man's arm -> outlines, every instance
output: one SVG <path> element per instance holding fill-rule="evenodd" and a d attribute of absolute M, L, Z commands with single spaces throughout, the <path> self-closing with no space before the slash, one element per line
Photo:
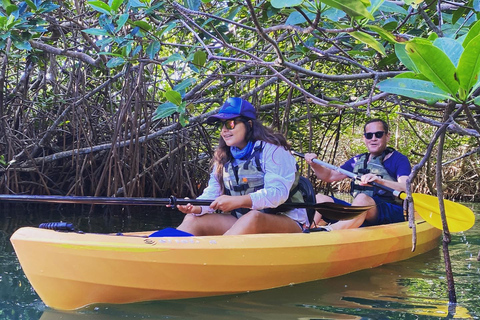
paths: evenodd
<path fill-rule="evenodd" d="M 317 158 L 317 155 L 313 153 L 305 153 L 304 157 L 307 163 L 311 166 L 315 173 L 318 179 L 319 179 L 326 182 L 333 182 L 341 180 L 347 178 L 347 176 L 346 175 L 330 169 L 323 166 L 314 162 L 313 163 L 313 159 Z"/>

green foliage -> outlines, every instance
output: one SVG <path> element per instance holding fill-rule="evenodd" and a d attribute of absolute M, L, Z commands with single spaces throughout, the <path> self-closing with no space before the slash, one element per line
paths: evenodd
<path fill-rule="evenodd" d="M 350 32 L 349 34 L 356 39 L 366 44 L 374 49 L 378 52 L 385 56 L 386 52 L 384 46 L 372 36 L 364 32 L 356 31 L 354 32 Z"/>
<path fill-rule="evenodd" d="M 157 120 L 167 118 L 175 113 L 179 114 L 178 118 L 179 122 L 182 126 L 186 126 L 189 123 L 187 114 L 186 113 L 186 107 L 187 103 L 184 101 L 182 101 L 182 94 L 178 91 L 182 91 L 189 86 L 194 84 L 194 80 L 186 80 L 176 87 L 175 86 L 175 90 L 170 90 L 165 92 L 165 97 L 168 101 L 158 106 L 154 114 L 153 120 Z"/>
<path fill-rule="evenodd" d="M 28 42 L 32 39 L 37 37 L 42 33 L 47 31 L 46 27 L 48 24 L 41 16 L 53 11 L 59 7 L 50 0 L 21 1 L 17 4 L 13 4 L 9 1 L 3 0 L 1 6 L 7 14 L 3 15 L 0 11 L 0 49 L 4 49 L 6 44 L 7 39 L 11 39 L 14 46 L 19 49 L 28 51 L 32 49 L 31 44 Z"/>
<path fill-rule="evenodd" d="M 416 73 L 425 77 L 429 81 L 417 80 L 407 81 L 403 78 L 398 77 L 380 82 L 378 86 L 383 91 L 417 99 L 425 99 L 430 103 L 443 100 L 453 100 L 464 104 L 475 98 L 470 95 L 480 86 L 478 76 L 480 72 L 480 26 L 478 22 L 470 29 L 463 42 L 463 46 L 457 40 L 432 37 L 428 39 L 416 38 L 407 42 L 405 46 L 399 44 L 395 46 L 397 55 L 406 67 Z"/>

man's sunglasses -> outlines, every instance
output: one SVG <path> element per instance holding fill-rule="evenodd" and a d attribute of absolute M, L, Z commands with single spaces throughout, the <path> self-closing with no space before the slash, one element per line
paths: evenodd
<path fill-rule="evenodd" d="M 364 133 L 365 138 L 369 140 L 373 138 L 374 134 L 377 139 L 378 139 L 382 138 L 385 132 L 383 131 L 379 131 L 375 132 L 368 132 Z"/>
<path fill-rule="evenodd" d="M 242 120 L 238 119 L 228 119 L 230 120 L 223 121 L 219 121 L 218 120 L 217 125 L 220 130 L 224 126 L 229 130 L 233 130 L 235 127 L 237 123 L 239 123 L 243 122 Z"/>

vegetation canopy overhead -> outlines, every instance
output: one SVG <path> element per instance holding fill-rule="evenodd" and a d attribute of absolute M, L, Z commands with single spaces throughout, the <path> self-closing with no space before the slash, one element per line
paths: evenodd
<path fill-rule="evenodd" d="M 70 1 L 36 0 L 22 1 L 2 0 L 0 11 L 0 44 L 2 67 L 0 74 L 0 152 L 1 192 L 56 193 L 86 195 L 161 195 L 196 196 L 206 184 L 208 164 L 218 132 L 202 123 L 227 97 L 242 96 L 258 107 L 262 120 L 284 133 L 300 152 L 314 151 L 330 162 L 338 162 L 363 149 L 353 144 L 365 119 L 373 116 L 385 118 L 395 131 L 394 146 L 420 165 L 416 187 L 431 192 L 445 187 L 454 198 L 462 195 L 475 199 L 480 189 L 478 182 L 479 120 L 480 24 L 478 20 L 480 1 L 443 1 L 325 0 L 217 1 L 213 0 L 155 1 L 146 0 Z M 439 186 L 431 177 L 437 163 L 446 164 L 441 171 L 449 177 Z"/>

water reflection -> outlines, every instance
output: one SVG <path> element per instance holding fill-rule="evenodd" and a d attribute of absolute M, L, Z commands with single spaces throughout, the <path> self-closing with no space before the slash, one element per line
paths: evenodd
<path fill-rule="evenodd" d="M 85 208 L 78 211 L 62 207 L 51 212 L 33 210 L 24 215 L 5 214 L 5 210 L 0 211 L 1 222 L 0 245 L 0 319 L 80 320 L 89 319 L 186 319 L 436 319 L 443 318 L 480 319 L 480 309 L 477 300 L 480 293 L 480 264 L 476 259 L 480 246 L 480 224 L 463 234 L 455 234 L 450 248 L 457 291 L 457 298 L 460 303 L 454 312 L 448 310 L 446 282 L 440 244 L 439 249 L 409 260 L 336 278 L 271 290 L 228 296 L 172 301 L 162 301 L 124 305 L 104 305 L 94 306 L 74 312 L 60 312 L 46 308 L 32 289 L 21 271 L 8 239 L 13 231 L 22 225 L 37 225 L 43 221 L 72 221 L 78 229 L 91 232 L 104 232 L 142 230 L 150 230 L 176 225 L 181 216 L 166 212 L 144 210 L 140 212 L 110 209 L 106 211 L 85 213 Z"/>

